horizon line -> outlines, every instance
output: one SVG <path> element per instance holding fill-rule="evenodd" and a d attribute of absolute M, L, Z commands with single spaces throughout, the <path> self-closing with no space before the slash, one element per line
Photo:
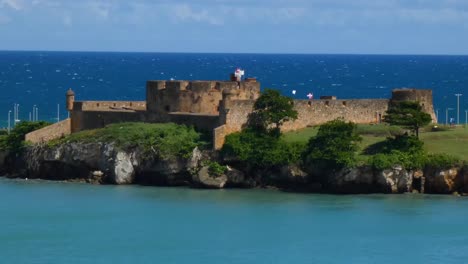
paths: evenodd
<path fill-rule="evenodd" d="M 137 53 L 174 54 L 221 54 L 244 55 L 332 55 L 355 56 L 468 56 L 468 54 L 451 54 L 433 53 L 435 54 L 417 53 L 344 53 L 300 53 L 286 52 L 282 53 L 270 52 L 216 52 L 194 51 L 128 51 L 94 50 L 40 50 L 28 49 L 24 50 L 6 49 L 0 49 L 0 52 L 60 52 L 83 53 Z"/>

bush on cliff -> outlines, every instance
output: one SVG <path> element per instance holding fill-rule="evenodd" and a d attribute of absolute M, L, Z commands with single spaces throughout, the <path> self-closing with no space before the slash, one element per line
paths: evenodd
<path fill-rule="evenodd" d="M 48 122 L 42 121 L 34 122 L 22 121 L 17 124 L 10 132 L 10 134 L 6 136 L 2 136 L 3 139 L 0 139 L 0 149 L 8 150 L 15 153 L 20 152 L 25 145 L 25 135 L 31 132 L 42 128 L 51 124 Z"/>
<path fill-rule="evenodd" d="M 314 166 L 325 170 L 336 169 L 340 169 L 344 167 L 353 167 L 357 164 L 356 153 L 358 150 L 358 144 L 362 139 L 357 133 L 356 124 L 350 122 L 346 122 L 341 119 L 337 119 L 328 122 L 320 126 L 317 135 L 309 140 L 307 147 L 303 155 L 304 164 Z"/>
<path fill-rule="evenodd" d="M 291 164 L 299 161 L 301 153 L 305 147 L 301 144 L 297 143 L 289 143 L 278 137 L 269 133 L 262 133 L 253 129 L 247 129 L 240 132 L 234 133 L 226 137 L 226 141 L 223 147 L 222 152 L 224 155 L 237 157 L 240 160 L 255 168 L 268 168 L 274 166 Z"/>
<path fill-rule="evenodd" d="M 389 169 L 396 165 L 400 165 L 407 169 L 422 169 L 426 164 L 427 160 L 427 156 L 422 152 L 405 152 L 397 150 L 393 150 L 388 153 L 380 153 L 373 156 L 369 161 L 369 165 L 376 169 L 380 170 Z"/>
<path fill-rule="evenodd" d="M 385 141 L 379 142 L 366 148 L 364 152 L 367 154 L 377 154 L 369 160 L 369 164 L 376 169 L 388 169 L 395 165 L 400 165 L 408 169 L 420 169 L 424 167 L 427 161 L 427 155 L 423 147 L 424 143 L 415 136 L 410 136 L 406 134 L 398 135 L 394 137 L 388 137 Z"/>
<path fill-rule="evenodd" d="M 426 160 L 425 165 L 433 168 L 448 169 L 452 167 L 461 166 L 462 164 L 461 160 L 454 156 L 448 154 L 444 154 L 441 153 L 437 154 L 432 154 L 428 155 Z"/>
<path fill-rule="evenodd" d="M 113 143 L 118 147 L 124 149 L 129 149 L 139 147 L 150 156 L 156 156 L 165 159 L 180 157 L 186 158 L 190 156 L 194 148 L 203 144 L 200 139 L 200 134 L 195 131 L 194 128 L 170 123 L 157 124 L 141 123 L 119 123 L 113 124 L 101 129 L 89 130 L 73 134 L 65 138 L 50 143 L 54 145 L 69 142 L 79 142 L 88 143 L 92 142 Z"/>

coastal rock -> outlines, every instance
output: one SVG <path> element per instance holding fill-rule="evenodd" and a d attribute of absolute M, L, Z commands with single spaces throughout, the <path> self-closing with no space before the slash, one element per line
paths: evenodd
<path fill-rule="evenodd" d="M 129 184 L 133 183 L 135 172 L 132 162 L 131 154 L 129 154 L 125 152 L 119 151 L 116 155 L 114 161 L 115 159 L 114 170 L 114 177 L 113 179 L 116 184 Z"/>
<path fill-rule="evenodd" d="M 225 173 L 226 176 L 228 180 L 227 185 L 229 185 L 231 187 L 247 187 L 251 185 L 252 184 L 250 181 L 246 181 L 246 177 L 244 173 L 241 171 L 236 169 L 229 166 L 227 166 L 227 170 Z"/>
<path fill-rule="evenodd" d="M 324 183 L 326 190 L 336 193 L 344 193 L 348 194 L 359 193 L 369 193 L 373 192 L 374 188 L 374 178 L 372 170 L 370 167 L 359 167 L 355 168 L 349 169 L 344 169 L 332 174 L 328 177 L 328 181 Z"/>
<path fill-rule="evenodd" d="M 465 165 L 462 170 L 461 173 L 463 181 L 463 191 L 464 193 L 468 193 L 468 165 Z"/>
<path fill-rule="evenodd" d="M 459 190 L 462 188 L 464 179 L 463 178 L 460 168 L 453 168 L 442 170 L 440 169 L 428 168 L 425 173 L 426 180 L 425 185 L 425 191 L 428 193 L 446 194 L 450 194 Z"/>
<path fill-rule="evenodd" d="M 205 188 L 210 188 L 219 189 L 223 188 L 226 184 L 228 180 L 228 177 L 224 174 L 217 176 L 210 175 L 208 166 L 205 166 L 200 169 L 198 173 L 193 175 L 192 179 L 194 183 L 197 186 Z"/>
<path fill-rule="evenodd" d="M 22 158 L 24 166 L 14 166 L 17 168 L 24 168 L 24 171 L 15 171 L 14 174 L 18 174 L 30 178 L 39 178 L 55 180 L 81 180 L 89 182 L 102 182 L 116 184 L 128 184 L 135 183 L 166 186 L 188 185 L 191 180 L 188 170 L 198 165 L 202 156 L 198 149 L 194 149 L 192 157 L 188 159 L 177 158 L 171 159 L 159 159 L 155 157 L 148 157 L 148 154 L 137 148 L 135 149 L 123 150 L 116 148 L 114 144 L 92 143 L 67 143 L 52 147 L 45 145 L 35 145 L 27 148 Z M 97 177 L 94 172 L 98 171 L 103 174 Z"/>
<path fill-rule="evenodd" d="M 8 155 L 8 153 L 9 152 L 5 151 L 0 150 L 0 173 L 3 173 L 5 171 L 6 159 Z"/>
<path fill-rule="evenodd" d="M 410 192 L 412 191 L 413 173 L 404 169 L 401 165 L 396 165 L 389 169 L 381 171 L 376 173 L 376 182 L 380 190 L 385 193 L 399 193 Z"/>

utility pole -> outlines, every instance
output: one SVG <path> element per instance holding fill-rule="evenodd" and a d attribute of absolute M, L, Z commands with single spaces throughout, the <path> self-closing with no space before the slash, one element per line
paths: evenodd
<path fill-rule="evenodd" d="M 440 123 L 438 122 L 439 118 L 439 109 L 436 109 L 436 124 Z"/>
<path fill-rule="evenodd" d="M 34 123 L 35 119 L 35 111 L 36 105 L 33 105 L 32 114 L 32 120 Z"/>
<path fill-rule="evenodd" d="M 60 104 L 57 104 L 57 122 L 60 122 Z"/>
<path fill-rule="evenodd" d="M 13 126 L 16 126 L 16 122 L 17 124 L 20 120 L 19 119 L 19 104 L 16 104 L 15 102 L 14 107 L 14 119 Z"/>
<path fill-rule="evenodd" d="M 10 118 L 11 116 L 11 110 L 9 110 L 8 113 L 8 134 L 10 134 L 11 128 Z"/>
<path fill-rule="evenodd" d="M 457 124 L 459 124 L 459 99 L 461 95 L 462 97 L 462 94 L 458 93 L 454 95 L 457 97 Z"/>
<path fill-rule="evenodd" d="M 465 110 L 465 128 L 468 127 L 468 110 Z"/>

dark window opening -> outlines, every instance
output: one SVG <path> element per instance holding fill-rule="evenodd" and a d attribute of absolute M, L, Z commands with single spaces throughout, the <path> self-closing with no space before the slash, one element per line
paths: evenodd
<path fill-rule="evenodd" d="M 342 103 L 343 106 L 346 106 L 347 104 L 346 100 L 345 102 L 344 100 Z"/>
<path fill-rule="evenodd" d="M 170 110 L 170 106 L 168 105 L 165 106 L 165 111 L 169 112 Z"/>
<path fill-rule="evenodd" d="M 329 106 L 329 101 L 325 101 L 325 106 L 329 107 L 327 106 Z"/>

